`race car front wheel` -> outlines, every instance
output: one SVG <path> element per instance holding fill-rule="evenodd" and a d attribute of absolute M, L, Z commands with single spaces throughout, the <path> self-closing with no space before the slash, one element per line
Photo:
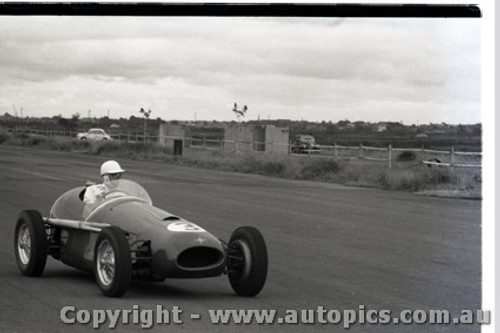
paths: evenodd
<path fill-rule="evenodd" d="M 238 295 L 245 296 L 255 296 L 261 291 L 265 283 L 267 277 L 268 259 L 267 248 L 263 236 L 256 228 L 246 226 L 238 228 L 234 231 L 230 239 L 228 247 L 228 275 L 230 283 L 233 289 Z"/>
<path fill-rule="evenodd" d="M 114 297 L 120 297 L 127 291 L 130 286 L 132 277 L 132 267 L 130 249 L 125 233 L 119 228 L 111 226 L 103 229 L 98 236 L 95 247 L 94 256 L 94 265 L 95 275 L 99 288 L 105 296 Z"/>
<path fill-rule="evenodd" d="M 40 213 L 34 210 L 25 210 L 20 213 L 16 224 L 14 237 L 15 255 L 18 266 L 22 274 L 28 276 L 35 277 L 39 276 L 43 273 L 46 263 L 48 249 L 47 238 L 43 219 Z"/>

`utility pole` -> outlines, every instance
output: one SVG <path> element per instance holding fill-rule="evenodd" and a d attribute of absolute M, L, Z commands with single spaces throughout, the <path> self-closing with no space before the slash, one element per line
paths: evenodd
<path fill-rule="evenodd" d="M 143 114 L 144 116 L 144 142 L 146 142 L 147 138 L 147 120 L 150 116 L 151 112 L 151 110 L 145 111 L 142 107 L 139 112 Z"/>
<path fill-rule="evenodd" d="M 245 104 L 243 108 L 244 109 L 239 110 L 236 102 L 235 101 L 232 111 L 236 114 L 237 118 L 236 128 L 235 143 L 235 148 L 233 152 L 237 154 L 243 154 L 239 151 L 238 146 L 238 141 L 239 123 L 241 119 L 241 117 L 244 117 L 246 112 L 247 112 L 248 108 Z"/>

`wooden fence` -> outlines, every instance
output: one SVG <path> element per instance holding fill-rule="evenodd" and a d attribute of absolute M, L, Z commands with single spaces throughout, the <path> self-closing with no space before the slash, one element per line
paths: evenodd
<path fill-rule="evenodd" d="M 295 156 L 312 157 L 310 156 L 327 157 L 339 159 L 358 159 L 370 161 L 387 163 L 388 168 L 391 169 L 394 161 L 394 154 L 397 152 L 410 152 L 446 156 L 447 162 L 434 159 L 423 160 L 422 163 L 431 166 L 457 168 L 482 168 L 481 164 L 462 163 L 458 160 L 461 156 L 465 156 L 480 160 L 482 156 L 482 152 L 464 152 L 456 151 L 453 147 L 449 150 L 445 151 L 420 148 L 393 148 L 391 144 L 386 148 L 366 146 L 362 144 L 358 146 L 345 146 L 334 144 L 336 145 L 320 145 L 319 151 L 313 150 L 307 151 L 303 154 L 293 154 Z M 185 141 L 188 147 L 193 149 L 210 150 L 218 150 L 224 152 L 232 152 L 240 146 L 244 144 L 252 149 L 244 152 L 250 152 L 261 153 L 266 151 L 266 147 L 270 145 L 288 146 L 288 153 L 292 155 L 291 149 L 293 144 L 281 143 L 238 141 L 232 140 L 214 139 L 203 137 L 199 138 L 193 137 L 177 137 L 163 136 L 162 139 L 176 139 Z M 111 132 L 110 135 L 113 139 L 126 142 L 159 142 L 160 137 L 137 132 Z M 66 131 L 28 130 L 17 130 L 8 131 L 14 133 L 32 135 L 59 136 L 76 137 L 77 132 Z"/>
<path fill-rule="evenodd" d="M 365 146 L 361 144 L 358 146 L 341 146 L 336 144 L 333 146 L 320 146 L 322 150 L 332 150 L 334 158 L 349 158 L 354 159 L 354 158 L 388 163 L 388 169 L 392 168 L 393 158 L 393 154 L 396 152 L 417 152 L 427 154 L 432 154 L 449 156 L 449 162 L 443 162 L 435 160 L 426 160 L 422 161 L 422 164 L 446 167 L 477 168 L 481 168 L 482 164 L 478 164 L 456 163 L 457 156 L 463 156 L 482 157 L 482 152 L 461 152 L 457 151 L 452 147 L 449 151 L 434 150 L 422 148 L 393 148 L 391 144 L 386 148 Z M 343 156 L 338 152 L 343 150 L 358 151 L 358 156 Z M 378 157 L 366 156 L 365 152 L 379 152 L 379 155 L 386 155 L 386 157 Z"/>

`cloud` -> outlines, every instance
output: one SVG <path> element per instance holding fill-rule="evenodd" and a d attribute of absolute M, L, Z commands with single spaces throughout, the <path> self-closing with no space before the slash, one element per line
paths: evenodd
<path fill-rule="evenodd" d="M 6 17 L 3 23 L 6 28 L 0 31 L 0 92 L 9 102 L 26 105 L 25 110 L 38 108 L 39 112 L 67 112 L 68 107 L 101 109 L 112 108 L 117 114 L 128 116 L 135 108 L 150 105 L 158 110 L 157 115 L 167 119 L 192 117 L 195 112 L 209 119 L 228 119 L 232 115 L 225 109 L 235 101 L 247 105 L 258 114 L 291 119 L 336 120 L 362 116 L 373 121 L 378 117 L 416 122 L 414 113 L 426 114 L 429 119 L 444 110 L 443 119 L 454 113 L 468 120 L 480 121 L 473 105 L 479 105 L 480 85 L 479 20 L 449 19 L 397 19 L 275 18 L 195 18 L 165 17 L 161 18 L 123 17 L 90 18 L 84 17 Z M 0 112 L 9 104 L 0 102 Z"/>

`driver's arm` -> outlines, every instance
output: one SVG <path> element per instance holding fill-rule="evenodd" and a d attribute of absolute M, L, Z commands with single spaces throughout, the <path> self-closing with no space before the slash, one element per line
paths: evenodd
<path fill-rule="evenodd" d="M 100 185 L 96 185 L 88 186 L 85 192 L 83 202 L 87 204 L 92 204 L 99 200 L 103 200 L 105 192 L 105 188 L 102 184 Z"/>

